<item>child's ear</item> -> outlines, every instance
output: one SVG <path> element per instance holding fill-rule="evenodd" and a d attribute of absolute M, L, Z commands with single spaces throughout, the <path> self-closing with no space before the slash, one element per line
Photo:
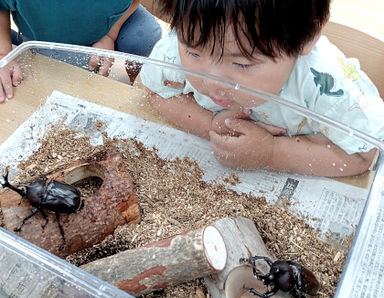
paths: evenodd
<path fill-rule="evenodd" d="M 328 19 L 324 21 L 321 28 L 318 33 L 314 36 L 314 38 L 305 45 L 300 54 L 300 55 L 304 56 L 310 53 L 313 48 L 320 37 L 322 32 L 322 28 L 325 26 L 328 21 Z"/>

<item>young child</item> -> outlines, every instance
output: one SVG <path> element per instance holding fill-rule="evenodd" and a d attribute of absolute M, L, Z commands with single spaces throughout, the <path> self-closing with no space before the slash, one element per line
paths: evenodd
<path fill-rule="evenodd" d="M 292 1 L 178 0 L 162 0 L 157 2 L 160 11 L 170 17 L 171 33 L 157 43 L 150 57 L 229 79 L 279 96 L 287 100 L 356 128 L 380 139 L 384 137 L 384 106 L 376 89 L 366 75 L 362 72 L 354 59 L 348 59 L 320 33 L 328 19 L 330 0 Z M 374 162 L 378 149 L 353 137 L 305 117 L 277 104 L 251 97 L 243 92 L 238 92 L 208 80 L 145 64 L 141 72 L 142 83 L 148 88 L 150 102 L 166 118 L 184 130 L 210 140 L 214 156 L 225 166 L 242 169 L 266 169 L 324 176 L 348 176 L 365 172 Z M 353 69 L 353 73 L 345 71 L 346 65 Z"/>
<path fill-rule="evenodd" d="M 109 1 L 103 0 L 99 1 L 87 0 L 46 1 L 40 0 L 31 1 L 17 0 L 0 0 L 0 59 L 10 52 L 13 44 L 18 45 L 25 41 L 32 40 L 47 41 L 80 45 L 119 51 L 144 56 L 148 56 L 156 42 L 161 38 L 162 32 L 161 27 L 155 19 L 143 6 L 139 5 L 140 0 L 117 0 Z M 22 79 L 20 67 L 16 62 L 11 62 L 8 66 L 0 70 L 0 102 L 13 96 L 12 86 L 18 85 Z M 95 55 L 88 61 L 83 54 L 76 57 L 70 57 L 74 65 L 87 67 L 89 62 L 89 70 L 98 69 L 99 74 L 107 76 L 113 61 Z M 18 33 L 10 29 L 10 13 L 12 13 L 13 19 L 18 28 Z M 59 51 L 54 56 L 61 60 Z M 136 73 L 131 73 L 132 79 Z"/>

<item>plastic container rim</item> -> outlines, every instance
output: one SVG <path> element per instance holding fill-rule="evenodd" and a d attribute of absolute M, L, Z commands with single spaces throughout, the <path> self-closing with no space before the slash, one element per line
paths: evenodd
<path fill-rule="evenodd" d="M 110 58 L 134 60 L 138 63 L 148 63 L 154 65 L 161 66 L 205 79 L 215 80 L 220 83 L 228 87 L 246 92 L 251 95 L 265 100 L 274 102 L 293 110 L 301 116 L 308 117 L 323 124 L 328 125 L 351 136 L 356 137 L 377 147 L 384 151 L 384 142 L 378 139 L 352 127 L 346 125 L 336 120 L 320 114 L 309 109 L 296 104 L 283 98 L 246 85 L 240 84 L 235 81 L 206 73 L 194 70 L 175 64 L 165 62 L 149 58 L 121 52 L 84 46 L 66 44 L 40 41 L 27 41 L 18 46 L 0 60 L 0 69 L 19 56 L 24 51 L 36 48 L 41 49 L 69 51 L 73 51 L 91 55 L 98 55 Z"/>

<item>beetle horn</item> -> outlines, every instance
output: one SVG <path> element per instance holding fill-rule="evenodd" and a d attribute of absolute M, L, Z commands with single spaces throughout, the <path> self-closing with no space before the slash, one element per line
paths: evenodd
<path fill-rule="evenodd" d="M 26 195 L 25 191 L 21 190 L 9 183 L 8 178 L 8 171 L 6 171 L 6 172 L 3 176 L 4 182 L 1 183 L 1 184 L 3 188 L 8 188 L 18 193 L 20 196 L 25 197 Z"/>

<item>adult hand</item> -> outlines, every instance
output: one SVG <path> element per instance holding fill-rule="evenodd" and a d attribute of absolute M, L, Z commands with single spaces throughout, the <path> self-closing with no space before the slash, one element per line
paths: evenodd
<path fill-rule="evenodd" d="M 237 135 L 220 135 L 214 131 L 210 131 L 210 142 L 214 155 L 220 163 L 231 168 L 242 169 L 248 169 L 267 168 L 273 155 L 274 135 L 278 135 L 282 133 L 282 129 L 264 124 L 261 124 L 265 127 L 261 127 L 258 123 L 242 119 L 226 119 L 225 123 L 229 130 L 236 132 Z"/>
<path fill-rule="evenodd" d="M 10 61 L 7 65 L 0 69 L 0 103 L 4 102 L 7 99 L 9 99 L 13 97 L 14 93 L 12 88 L 18 86 L 21 82 L 23 78 L 23 76 L 21 68 L 19 64 L 15 61 Z M 2 58 L 1 55 L 0 58 Z"/>
<path fill-rule="evenodd" d="M 96 55 L 94 55 L 90 58 L 89 63 L 89 68 L 91 71 L 95 71 L 99 74 L 107 77 L 109 74 L 114 61 L 114 59 L 112 58 L 101 57 Z M 92 45 L 92 47 L 103 49 L 114 50 L 114 46 L 115 42 L 112 38 L 107 35 Z"/>

